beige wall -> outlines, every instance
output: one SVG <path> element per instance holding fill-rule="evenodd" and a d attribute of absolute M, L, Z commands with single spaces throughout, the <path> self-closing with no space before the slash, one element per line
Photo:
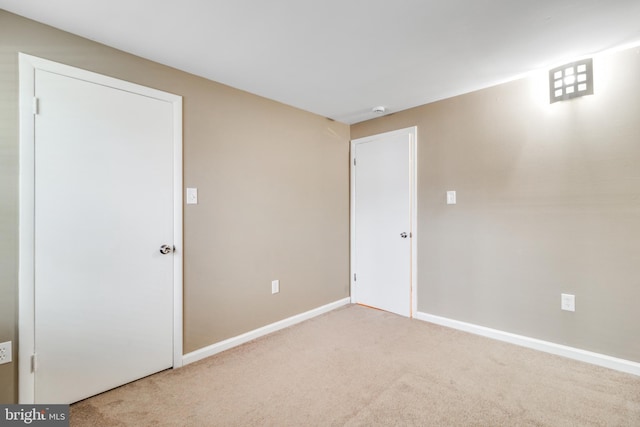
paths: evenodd
<path fill-rule="evenodd" d="M 525 79 L 426 105 L 351 126 L 352 139 L 415 125 L 418 129 L 418 307 L 420 311 L 640 362 L 640 139 L 640 48 L 594 58 L 595 95 L 550 105 L 548 101 L 547 76 L 544 71 Z M 576 313 L 560 311 L 560 293 L 576 294 Z M 445 205 L 445 191 L 457 190 L 458 202 L 454 207 Z"/>
<path fill-rule="evenodd" d="M 348 296 L 348 227 L 349 222 L 348 169 L 349 129 L 346 125 L 141 59 L 0 10 L 0 201 L 0 342 L 10 340 L 17 343 L 18 158 L 18 52 L 24 52 L 184 96 L 184 185 L 199 188 L 199 205 L 185 207 L 185 327 L 184 350 L 188 352 Z M 15 402 L 17 385 L 16 361 L 0 367 L 0 403 Z M 281 292 L 273 297 L 270 291 L 271 279 L 281 279 Z"/>

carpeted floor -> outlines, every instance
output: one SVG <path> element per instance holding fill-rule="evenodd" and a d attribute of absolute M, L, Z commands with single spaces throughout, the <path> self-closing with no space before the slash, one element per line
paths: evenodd
<path fill-rule="evenodd" d="M 640 377 L 618 372 L 359 306 L 347 306 L 177 370 L 165 371 L 72 405 L 71 426 L 552 426 L 640 426 Z"/>

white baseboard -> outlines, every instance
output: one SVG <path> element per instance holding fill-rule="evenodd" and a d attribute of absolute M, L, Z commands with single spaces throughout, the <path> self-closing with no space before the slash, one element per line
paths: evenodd
<path fill-rule="evenodd" d="M 588 363 L 635 375 L 640 376 L 640 363 L 635 362 L 554 343 L 498 330 L 450 319 L 421 312 L 416 312 L 414 318 L 420 320 L 460 330 L 482 336 L 553 354 Z"/>
<path fill-rule="evenodd" d="M 265 326 L 248 332 L 211 345 L 186 354 L 182 357 L 183 366 L 203 359 L 258 338 L 296 324 L 336 309 L 345 305 L 350 304 L 350 297 L 345 298 L 311 310 Z"/>

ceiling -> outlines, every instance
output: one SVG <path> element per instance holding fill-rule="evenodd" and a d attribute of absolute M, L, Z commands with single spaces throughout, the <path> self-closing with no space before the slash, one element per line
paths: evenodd
<path fill-rule="evenodd" d="M 0 0 L 1 8 L 160 63 L 349 124 L 376 117 L 371 108 L 381 105 L 390 113 L 500 83 L 536 69 L 552 67 L 576 58 L 640 40 L 640 0 L 342 0 L 155 0 Z"/>

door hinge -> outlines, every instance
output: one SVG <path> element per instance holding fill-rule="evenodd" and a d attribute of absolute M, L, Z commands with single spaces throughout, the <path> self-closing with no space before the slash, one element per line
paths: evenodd
<path fill-rule="evenodd" d="M 37 368 L 37 358 L 35 352 L 31 357 L 31 372 L 34 373 L 36 372 Z"/>
<path fill-rule="evenodd" d="M 356 166 L 356 158 L 354 158 L 353 163 L 354 166 Z"/>
<path fill-rule="evenodd" d="M 34 116 L 39 114 L 39 99 L 36 97 L 34 97 L 33 100 L 33 104 L 32 106 Z"/>
<path fill-rule="evenodd" d="M 354 282 L 357 281 L 357 277 L 355 272 L 353 275 Z"/>

